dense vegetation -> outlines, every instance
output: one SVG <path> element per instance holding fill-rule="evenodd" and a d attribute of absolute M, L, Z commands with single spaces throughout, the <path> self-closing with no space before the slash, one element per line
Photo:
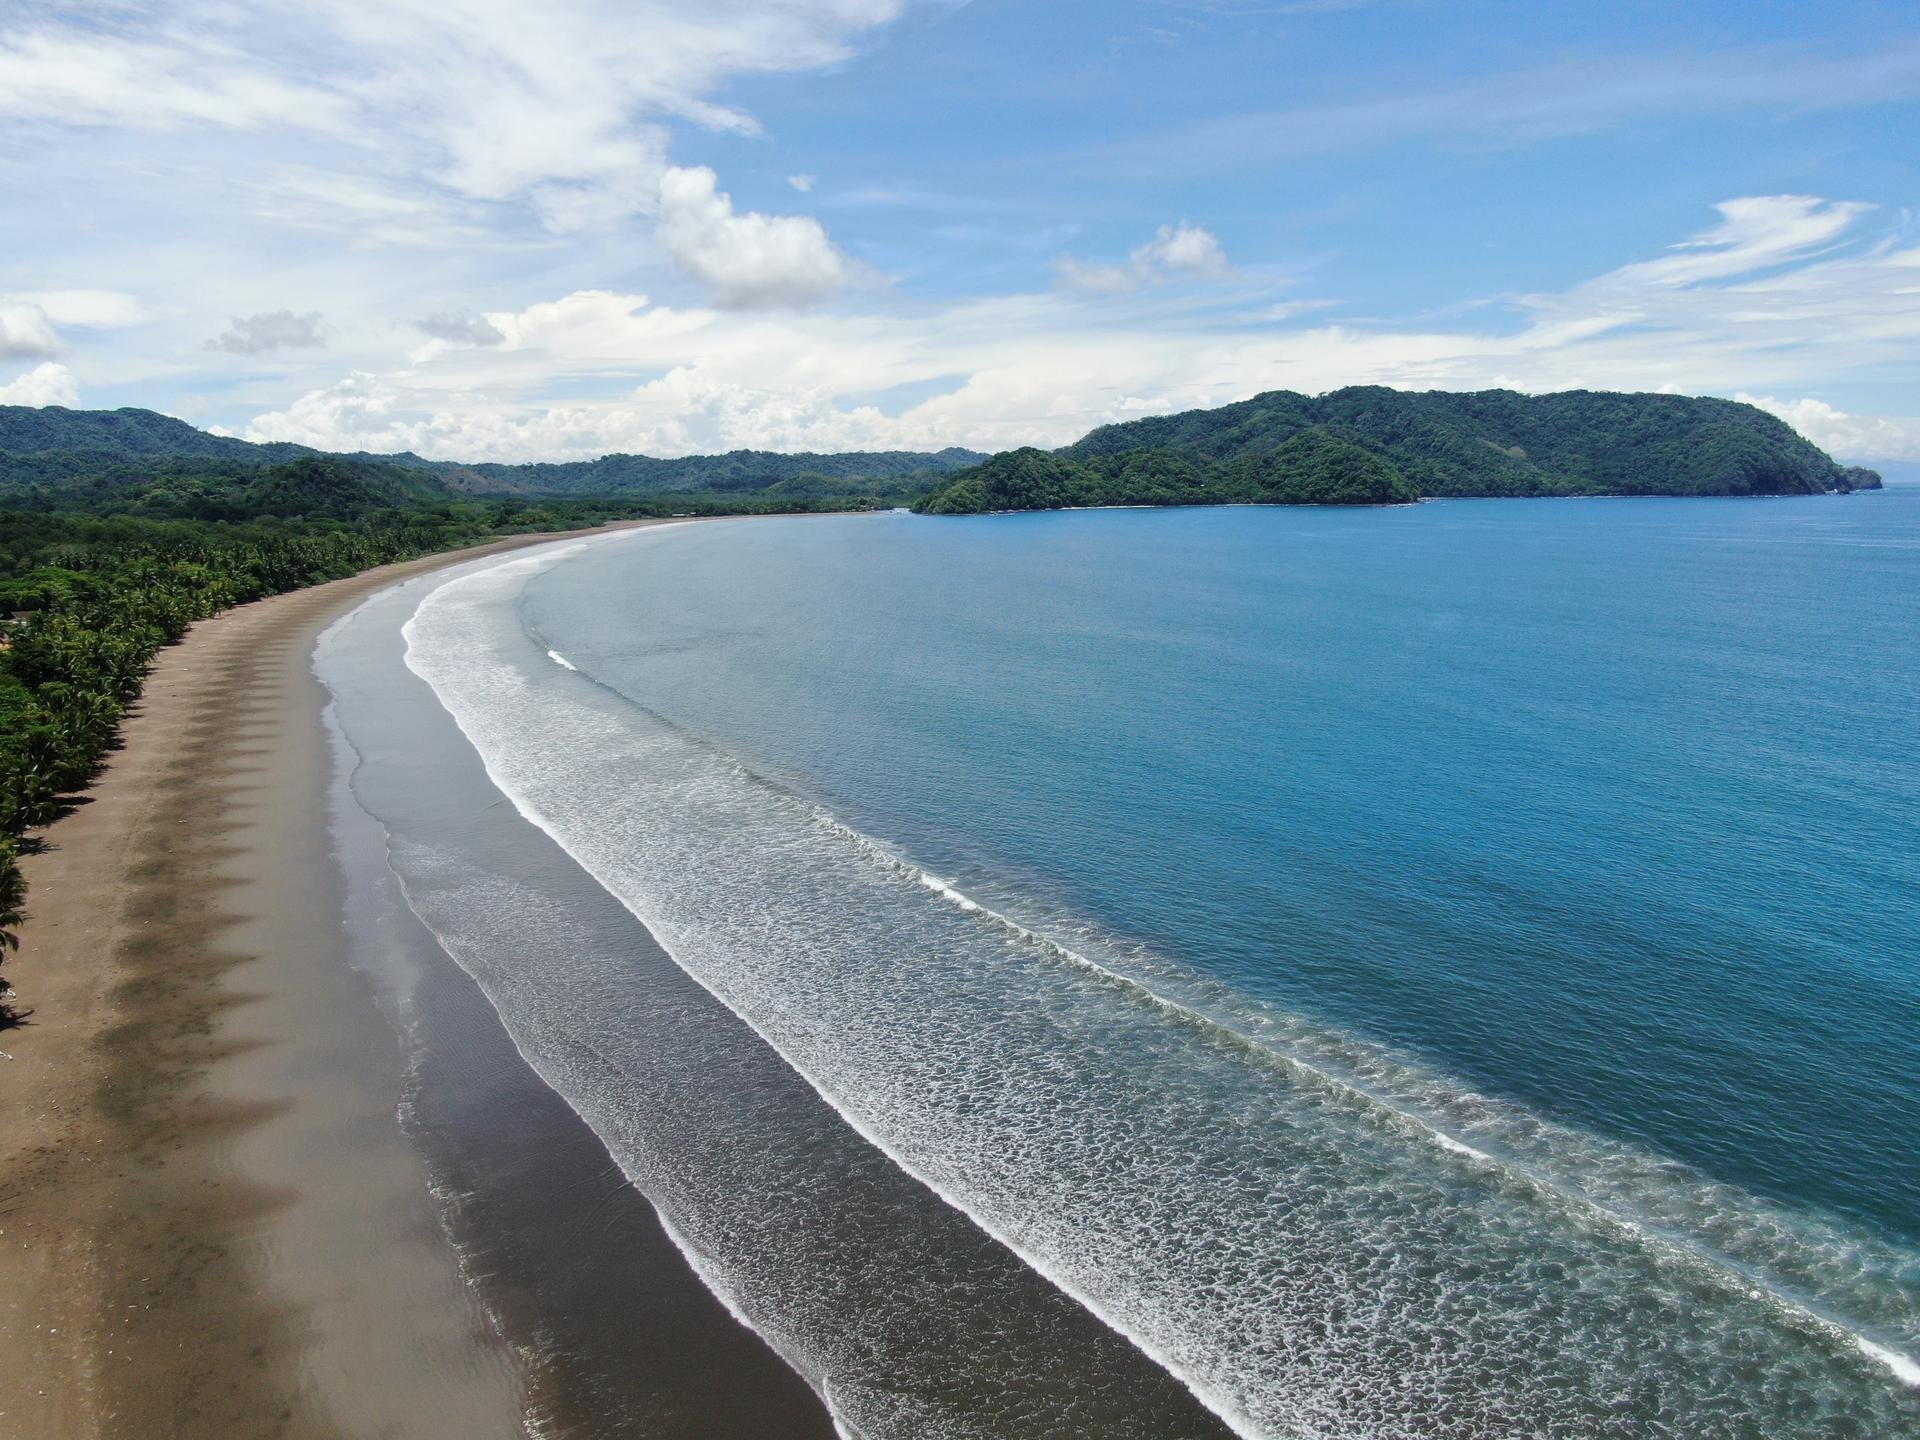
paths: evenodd
<path fill-rule="evenodd" d="M 925 491 L 947 473 L 979 463 L 986 456 L 959 448 L 932 454 L 894 451 L 833 454 L 787 454 L 742 450 L 725 454 L 664 459 L 616 453 L 590 461 L 544 464 L 459 463 L 427 460 L 409 453 L 338 457 L 410 477 L 431 491 L 484 495 L 494 494 L 743 493 L 781 489 L 785 494 L 812 496 L 867 494 L 909 499 Z M 176 419 L 145 410 L 79 411 L 55 407 L 0 406 L 0 495 L 32 485 L 48 487 L 149 474 L 156 463 L 191 473 L 213 459 L 248 470 L 322 453 L 291 443 L 258 444 L 204 432 Z"/>
<path fill-rule="evenodd" d="M 474 499 L 448 494 L 431 479 L 402 467 L 311 456 L 261 468 L 216 455 L 196 461 L 173 457 L 144 466 L 122 458 L 102 471 L 52 486 L 28 485 L 0 497 L 0 784 L 0 959 L 14 948 L 25 893 L 16 858 L 28 832 L 55 819 L 68 796 L 94 775 L 158 648 L 179 638 L 190 624 L 229 606 L 346 575 L 375 565 L 475 543 L 499 534 L 579 528 L 612 519 L 675 514 L 764 513 L 868 507 L 879 502 L 859 492 L 823 498 L 788 493 Z M 0 979 L 0 1025 L 15 1018 Z"/>
<path fill-rule="evenodd" d="M 1716 399 L 1579 391 L 1535 397 L 1511 392 L 1409 392 L 1355 386 L 1318 397 L 1274 391 L 1234 405 L 1101 427 L 1059 453 L 1013 452 L 952 476 L 920 503 L 923 512 L 947 514 L 1087 505 L 1261 503 L 1382 503 L 1424 496 L 1725 495 L 1811 494 L 1879 486 L 1874 472 L 1841 467 L 1777 418 L 1746 404 Z"/>
<path fill-rule="evenodd" d="M 457 464 L 422 461 L 410 456 L 395 458 L 431 473 L 448 486 L 474 493 L 663 493 L 690 492 L 737 493 L 781 488 L 816 495 L 852 488 L 907 499 L 925 492 L 948 473 L 980 463 L 986 456 L 974 451 L 950 449 L 935 453 L 904 452 L 790 453 L 742 450 L 722 454 L 664 459 L 617 453 L 596 460 L 550 464 Z"/>
<path fill-rule="evenodd" d="M 1429 496 L 1801 494 L 1879 486 L 1874 472 L 1842 468 L 1776 418 L 1737 402 L 1658 395 L 1401 392 L 1360 386 L 1316 397 L 1276 391 L 1236 405 L 1103 427 L 1061 451 L 784 455 L 747 451 L 671 460 L 625 455 L 561 465 L 459 465 L 402 456 L 326 456 L 294 444 L 259 445 L 209 434 L 151 411 L 0 407 L 0 811 L 0 960 L 13 948 L 24 896 L 15 858 L 27 832 L 47 823 L 97 768 L 157 649 L 223 607 L 502 533 L 567 529 L 624 517 L 872 508 L 916 498 L 925 513 L 954 514 L 1096 505 L 1401 503 Z M 10 1017 L 0 981 L 0 1024 Z"/>
<path fill-rule="evenodd" d="M 1276 445 L 1216 463 L 1175 448 L 1132 449 L 1080 460 L 1029 448 L 1001 454 L 951 480 L 923 500 L 918 508 L 928 514 L 961 514 L 1106 505 L 1285 504 L 1379 504 L 1412 502 L 1419 493 L 1395 467 L 1322 427 L 1312 427 Z"/>

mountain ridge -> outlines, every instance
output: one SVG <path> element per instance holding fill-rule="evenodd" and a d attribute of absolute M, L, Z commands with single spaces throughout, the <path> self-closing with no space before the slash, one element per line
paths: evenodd
<path fill-rule="evenodd" d="M 708 494 L 908 501 L 926 513 L 946 514 L 1110 504 L 1383 504 L 1432 497 L 1811 494 L 1880 487 L 1876 472 L 1840 465 L 1778 418 L 1745 403 L 1709 397 L 1579 390 L 1527 396 L 1513 391 L 1409 391 L 1356 385 L 1313 396 L 1281 389 L 1222 406 L 1108 424 L 1057 450 L 1020 449 L 991 456 L 956 446 L 940 451 L 777 452 L 754 450 L 665 458 L 617 452 L 589 460 L 521 463 L 436 461 L 411 453 L 327 452 L 291 442 L 255 442 L 214 434 L 153 410 L 0 406 L 0 495 L 90 493 L 97 497 L 200 471 L 239 477 L 267 467 L 319 460 L 359 466 L 378 488 L 416 502 L 442 498 Z"/>
<path fill-rule="evenodd" d="M 1600 495 L 1723 496 L 1839 493 L 1881 486 L 1877 472 L 1841 465 L 1778 418 L 1744 402 L 1663 394 L 1576 390 L 1529 396 L 1512 391 L 1406 391 L 1357 385 L 1314 396 L 1275 390 L 1233 404 L 1105 425 L 1051 454 L 1045 467 L 1013 451 L 948 477 L 918 503 L 923 513 L 950 514 L 1092 505 L 1263 503 L 1382 504 L 1431 497 L 1483 498 Z"/>
<path fill-rule="evenodd" d="M 32 485 L 62 487 L 186 459 L 265 467 L 313 457 L 431 475 L 449 495 L 533 495 L 768 491 L 806 480 L 806 494 L 856 493 L 868 482 L 932 478 L 985 461 L 987 454 L 953 446 L 941 451 L 776 452 L 742 449 L 717 454 L 662 458 L 616 452 L 584 461 L 523 463 L 438 461 L 407 452 L 329 452 L 291 442 L 254 442 L 205 431 L 172 417 L 133 406 L 110 410 L 0 406 L 0 494 Z"/>

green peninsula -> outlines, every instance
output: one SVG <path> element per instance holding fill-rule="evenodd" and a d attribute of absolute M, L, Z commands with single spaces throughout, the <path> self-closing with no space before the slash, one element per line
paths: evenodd
<path fill-rule="evenodd" d="M 1843 467 L 1781 420 L 1751 405 L 1724 399 L 1585 391 L 1530 396 L 1511 391 L 1409 392 L 1380 387 L 1350 387 L 1316 397 L 1276 390 L 1237 404 L 1104 426 L 1060 451 L 1016 450 L 947 476 L 914 507 L 928 515 L 1126 505 L 1282 504 L 1391 504 L 1429 497 L 1650 496 L 1764 496 L 1847 492 L 1881 485 L 1874 471 Z"/>

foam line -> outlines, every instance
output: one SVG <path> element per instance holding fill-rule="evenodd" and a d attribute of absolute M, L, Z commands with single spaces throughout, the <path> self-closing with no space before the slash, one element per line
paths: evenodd
<path fill-rule="evenodd" d="M 652 932 L 671 959 L 781 1055 L 857 1133 L 1148 1354 L 1240 1435 L 1383 1435 L 1443 1414 L 1454 1433 L 1528 1433 L 1590 1421 L 1569 1374 L 1590 1375 L 1593 1396 L 1626 1369 L 1660 1388 L 1649 1414 L 1693 1410 L 1699 1435 L 1729 1434 L 1816 1389 L 1842 1420 L 1884 1423 L 1886 1402 L 1835 1381 L 1840 1351 L 1808 1342 L 1818 1333 L 1908 1379 L 1914 1362 L 1782 1290 L 1767 1274 L 1449 1134 L 1418 1111 L 1260 1041 L 1028 927 L 649 718 L 614 695 L 511 658 L 526 638 L 508 629 L 515 584 L 552 560 L 505 560 L 435 590 L 404 625 L 407 664 L 429 684 L 502 793 Z M 1557 1386 L 1481 1385 L 1448 1347 L 1465 1344 L 1475 1365 L 1556 1373 Z M 1701 1192 L 1700 1204 L 1736 1210 L 1720 1229 L 1737 1232 L 1758 1214 L 1724 1191 Z M 1844 1256 L 1823 1283 L 1840 1301 L 1872 1296 L 1846 1281 Z M 1766 1387 L 1749 1394 L 1754 1356 L 1765 1355 Z"/>

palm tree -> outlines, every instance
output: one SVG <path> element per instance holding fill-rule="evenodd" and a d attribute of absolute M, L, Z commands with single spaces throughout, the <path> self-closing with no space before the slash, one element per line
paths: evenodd
<path fill-rule="evenodd" d="M 15 862 L 14 851 L 10 842 L 0 840 L 0 959 L 19 948 L 17 932 L 24 919 L 23 909 L 26 889 L 24 879 Z M 0 974 L 0 1028 L 16 1023 L 22 1016 L 10 1002 L 14 993 L 4 976 Z"/>
<path fill-rule="evenodd" d="M 23 877 L 17 865 L 11 846 L 0 846 L 0 952 L 11 952 L 19 949 L 17 931 L 24 919 L 23 908 L 26 888 Z"/>

